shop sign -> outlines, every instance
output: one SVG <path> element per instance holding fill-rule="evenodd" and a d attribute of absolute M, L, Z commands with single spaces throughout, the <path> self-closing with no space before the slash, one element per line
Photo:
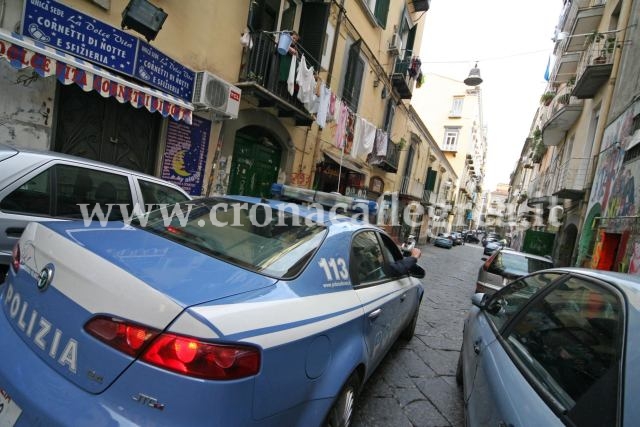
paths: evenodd
<path fill-rule="evenodd" d="M 161 178 L 174 183 L 181 187 L 191 195 L 201 196 L 211 127 L 211 121 L 197 116 L 193 116 L 191 125 L 180 122 L 168 121 L 166 145 L 162 163 Z"/>
<path fill-rule="evenodd" d="M 122 30 L 97 20 L 92 17 L 53 0 L 25 0 L 22 33 L 37 41 L 104 67 L 136 78 L 153 87 L 190 102 L 192 98 L 195 76 L 195 72 L 182 65 L 150 45 Z"/>

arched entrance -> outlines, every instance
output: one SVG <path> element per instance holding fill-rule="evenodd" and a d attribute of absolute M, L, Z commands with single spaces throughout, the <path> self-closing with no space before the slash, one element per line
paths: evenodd
<path fill-rule="evenodd" d="M 278 174 L 281 162 L 282 150 L 275 138 L 264 129 L 257 126 L 250 126 L 239 130 L 236 134 L 231 166 L 228 193 L 232 194 L 261 197 L 271 197 L 271 185 L 278 181 Z"/>
<path fill-rule="evenodd" d="M 571 266 L 571 258 L 573 254 L 574 249 L 578 230 L 575 224 L 570 224 L 566 226 L 561 235 L 561 239 L 558 250 L 557 259 L 557 266 L 565 267 L 566 266 Z"/>

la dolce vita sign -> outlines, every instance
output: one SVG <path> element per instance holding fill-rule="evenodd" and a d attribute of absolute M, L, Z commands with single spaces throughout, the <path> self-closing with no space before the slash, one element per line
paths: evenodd
<path fill-rule="evenodd" d="M 136 78 L 154 87 L 180 98 L 190 101 L 192 97 L 195 73 L 150 45 L 123 31 L 53 0 L 25 0 L 22 33 L 38 41 L 110 69 Z"/>

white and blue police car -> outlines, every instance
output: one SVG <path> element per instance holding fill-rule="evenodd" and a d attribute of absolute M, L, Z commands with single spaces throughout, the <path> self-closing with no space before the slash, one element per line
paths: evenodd
<path fill-rule="evenodd" d="M 99 425 L 348 426 L 358 392 L 397 338 L 412 338 L 423 292 L 424 270 L 416 265 L 401 270 L 402 256 L 397 245 L 382 230 L 358 218 L 275 199 L 226 196 L 198 200 L 160 209 L 129 221 L 87 221 L 30 223 L 15 246 L 6 282 L 0 286 L 0 426 L 48 425 Z M 273 187 L 282 197 L 293 198 L 297 190 L 285 186 Z M 335 197 L 337 201 L 367 206 L 366 202 Z M 333 198 L 325 192 L 323 205 Z"/>

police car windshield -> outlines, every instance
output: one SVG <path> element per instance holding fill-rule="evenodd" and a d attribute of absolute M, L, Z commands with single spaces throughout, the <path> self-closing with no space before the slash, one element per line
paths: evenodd
<path fill-rule="evenodd" d="M 267 204 L 257 203 L 236 202 L 218 198 L 212 198 L 204 200 L 193 201 L 153 211 L 147 216 L 146 225 L 140 218 L 132 222 L 133 227 L 141 228 L 158 235 L 211 256 L 272 277 L 285 279 L 294 277 L 301 271 L 320 244 L 326 234 L 326 227 L 289 211 L 280 210 Z"/>

